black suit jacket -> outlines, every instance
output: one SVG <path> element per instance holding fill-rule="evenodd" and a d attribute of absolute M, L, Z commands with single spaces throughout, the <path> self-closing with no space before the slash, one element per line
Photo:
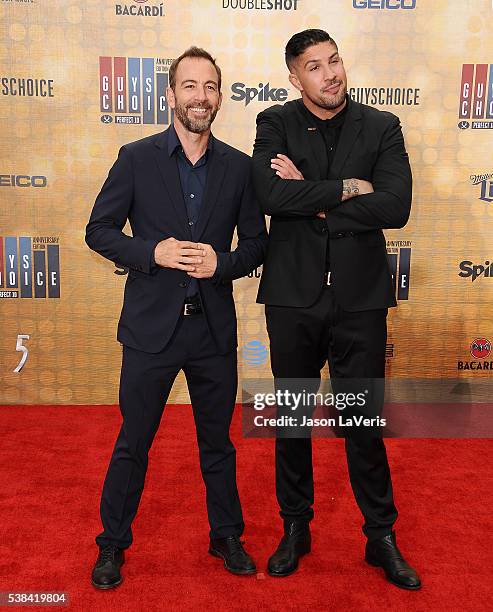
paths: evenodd
<path fill-rule="evenodd" d="M 300 99 L 271 107 L 258 115 L 253 158 L 253 178 L 257 196 L 265 213 L 271 216 L 268 250 L 264 264 L 257 301 L 265 304 L 298 307 L 307 307 L 315 302 L 323 285 L 326 248 L 329 241 L 332 282 L 338 303 L 349 312 L 389 307 L 396 305 L 383 228 L 401 228 L 409 218 L 412 193 L 412 177 L 399 120 L 396 116 L 350 100 L 346 117 L 329 174 L 324 140 Z M 304 181 L 280 179 L 270 167 L 270 160 L 281 152 L 291 159 L 304 176 Z M 365 179 L 373 183 L 374 193 L 363 195 L 341 202 L 341 181 L 345 178 Z M 326 222 L 316 217 L 318 211 L 326 211 Z"/>
<path fill-rule="evenodd" d="M 86 231 L 86 241 L 89 247 L 108 259 L 129 269 L 125 287 L 124 301 L 118 328 L 118 341 L 138 350 L 153 353 L 161 351 L 169 341 L 182 311 L 187 287 L 191 279 L 184 271 L 156 266 L 153 261 L 154 248 L 159 241 L 171 237 L 181 240 L 192 240 L 176 160 L 168 154 L 168 135 L 166 131 L 123 146 L 95 202 Z M 195 234 L 195 241 L 211 244 L 218 256 L 218 270 L 212 279 L 199 279 L 199 287 L 209 326 L 221 353 L 236 349 L 236 318 L 232 290 L 232 280 L 246 275 L 263 262 L 267 240 L 264 218 L 254 194 L 251 179 L 251 157 L 214 138 L 212 155 L 209 159 L 206 189 Z M 235 227 L 238 235 L 238 247 L 230 252 Z M 125 235 L 122 230 L 128 220 L 132 230 L 132 236 Z"/>

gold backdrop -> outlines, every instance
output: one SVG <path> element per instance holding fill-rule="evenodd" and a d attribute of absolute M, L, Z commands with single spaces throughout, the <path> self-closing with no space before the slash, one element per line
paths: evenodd
<path fill-rule="evenodd" d="M 165 129 L 168 119 L 159 99 L 170 61 L 192 43 L 210 50 L 223 70 L 223 105 L 213 126 L 215 136 L 251 154 L 257 113 L 278 99 L 298 97 L 289 83 L 283 59 L 284 44 L 294 32 L 313 27 L 327 29 L 339 44 L 353 97 L 400 115 L 414 174 L 414 198 L 411 219 L 403 230 L 386 232 L 391 261 L 396 265 L 399 305 L 389 316 L 388 374 L 397 377 L 490 376 L 493 284 L 491 233 L 493 225 L 493 131 L 493 49 L 491 0 L 202 0 L 77 0 L 0 0 L 0 112 L 1 120 L 0 215 L 1 403 L 116 404 L 121 350 L 115 336 L 126 274 L 85 247 L 84 230 L 93 202 L 121 145 Z M 240 377 L 269 377 L 268 346 L 262 307 L 254 303 L 259 279 L 253 276 L 235 282 L 239 332 Z M 183 378 L 178 379 L 170 401 L 189 401 Z"/>

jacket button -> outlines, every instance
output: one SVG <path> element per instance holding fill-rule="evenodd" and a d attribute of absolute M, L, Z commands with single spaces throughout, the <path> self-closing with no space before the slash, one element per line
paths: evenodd
<path fill-rule="evenodd" d="M 328 232 L 327 231 L 327 227 L 322 227 L 322 228 L 321 232 L 324 233 Z"/>
<path fill-rule="evenodd" d="M 185 288 L 187 287 L 187 283 L 185 282 L 180 282 L 179 285 L 180 288 Z"/>

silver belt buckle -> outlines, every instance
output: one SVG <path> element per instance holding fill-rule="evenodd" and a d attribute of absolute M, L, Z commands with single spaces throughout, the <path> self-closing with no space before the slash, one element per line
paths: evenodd
<path fill-rule="evenodd" d="M 327 281 L 326 285 L 329 286 L 331 285 L 331 271 L 328 271 L 327 274 Z"/>
<path fill-rule="evenodd" d="M 188 316 L 190 313 L 189 314 L 188 310 L 190 306 L 191 308 L 192 304 L 189 304 L 185 303 L 184 306 L 184 312 L 183 310 L 184 316 Z"/>

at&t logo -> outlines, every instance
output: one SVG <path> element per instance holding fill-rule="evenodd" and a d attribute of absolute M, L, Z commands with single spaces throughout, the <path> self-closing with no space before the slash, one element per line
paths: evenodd
<path fill-rule="evenodd" d="M 252 340 L 244 345 L 243 350 L 243 358 L 245 362 L 249 365 L 254 366 L 264 365 L 267 361 L 268 357 L 268 350 L 266 346 L 261 342 L 257 340 Z"/>

